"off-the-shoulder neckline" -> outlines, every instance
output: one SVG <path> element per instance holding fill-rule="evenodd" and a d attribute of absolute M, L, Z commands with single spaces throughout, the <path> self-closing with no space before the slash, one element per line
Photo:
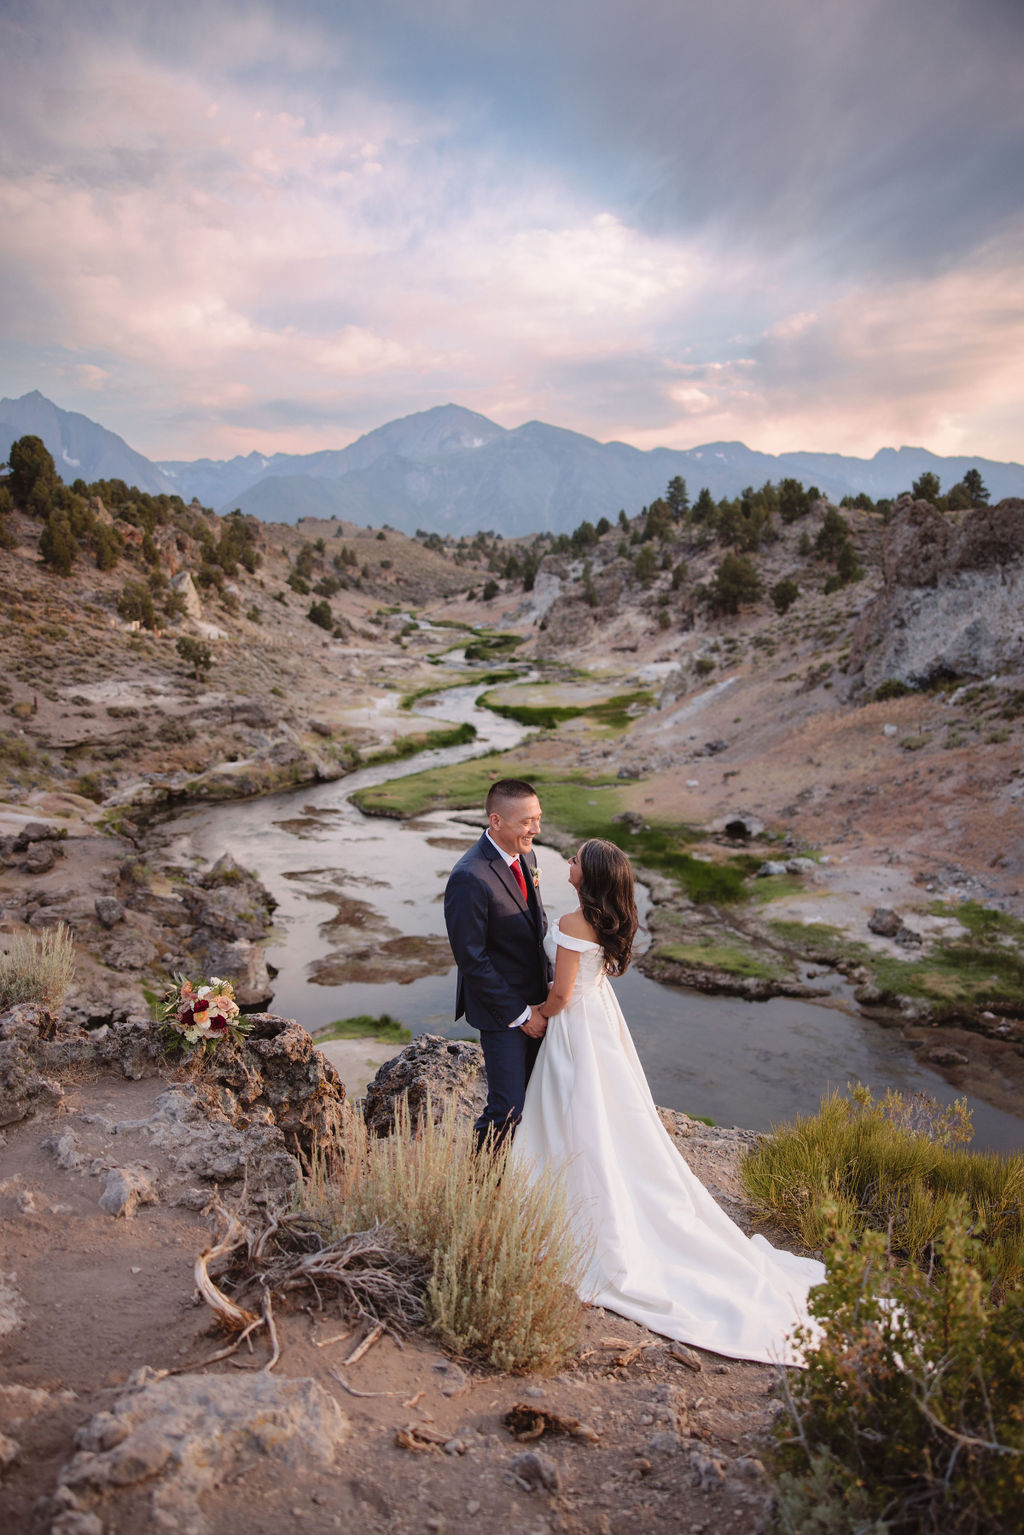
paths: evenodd
<path fill-rule="evenodd" d="M 568 944 L 583 944 L 589 947 L 600 949 L 601 946 L 597 941 L 579 938 L 574 935 L 562 932 L 561 923 L 561 918 L 559 918 L 555 925 L 557 937 L 567 941 Z"/>

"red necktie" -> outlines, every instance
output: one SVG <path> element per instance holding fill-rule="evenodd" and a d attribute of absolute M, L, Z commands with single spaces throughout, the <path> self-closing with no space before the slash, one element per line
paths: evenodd
<path fill-rule="evenodd" d="M 511 862 L 509 866 L 515 878 L 525 902 L 527 899 L 527 889 L 522 869 L 518 857 Z"/>

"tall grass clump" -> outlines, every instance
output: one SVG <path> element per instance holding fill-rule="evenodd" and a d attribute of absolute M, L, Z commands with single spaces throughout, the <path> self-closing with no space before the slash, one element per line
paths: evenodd
<path fill-rule="evenodd" d="M 745 1159 L 740 1174 L 756 1207 L 811 1248 L 823 1248 L 835 1226 L 855 1239 L 872 1230 L 886 1233 L 894 1256 L 926 1267 L 935 1260 L 941 1235 L 960 1208 L 980 1239 L 972 1250 L 991 1284 L 1003 1289 L 1018 1286 L 1024 1278 L 1024 1157 L 971 1151 L 961 1143 L 970 1137 L 970 1117 L 963 1100 L 945 1111 L 924 1095 L 909 1099 L 891 1092 L 879 1100 L 858 1083 L 847 1100 L 835 1091 L 821 1100 L 818 1113 L 777 1129 Z"/>
<path fill-rule="evenodd" d="M 790 1535 L 1009 1535 L 1024 1525 L 1024 1290 L 1013 1291 L 999 1307 L 988 1304 L 977 1247 L 962 1209 L 954 1214 L 935 1242 L 937 1262 L 930 1276 L 910 1266 L 892 1268 L 884 1234 L 870 1230 L 856 1240 L 848 1230 L 833 1228 L 826 1283 L 812 1291 L 808 1308 L 822 1330 L 815 1339 L 804 1330 L 806 1370 L 789 1372 L 783 1383 L 787 1410 L 778 1424 L 774 1462 L 779 1481 L 773 1529 Z"/>
<path fill-rule="evenodd" d="M 39 1002 L 57 1008 L 67 993 L 74 975 L 74 944 L 70 929 L 62 922 L 38 935 L 34 933 L 20 934 L 13 938 L 7 951 L 0 956 L 0 1012 L 20 1003 Z"/>
<path fill-rule="evenodd" d="M 578 1295 L 589 1253 L 572 1228 L 562 1178 L 547 1174 L 527 1181 L 511 1162 L 508 1145 L 491 1155 L 475 1155 L 472 1140 L 449 1103 L 435 1123 L 430 1107 L 414 1125 L 405 1099 L 397 1107 L 393 1131 L 381 1139 L 369 1134 L 360 1115 L 347 1113 L 333 1136 L 320 1142 L 299 1190 L 304 1209 L 338 1232 L 386 1226 L 401 1246 L 429 1263 L 426 1301 L 429 1326 L 455 1353 L 478 1356 L 499 1370 L 549 1373 L 558 1370 L 577 1351 L 584 1314 Z"/>

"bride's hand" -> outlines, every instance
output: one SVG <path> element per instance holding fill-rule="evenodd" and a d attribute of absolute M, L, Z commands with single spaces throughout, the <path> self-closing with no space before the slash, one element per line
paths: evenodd
<path fill-rule="evenodd" d="M 531 1010 L 529 1019 L 521 1025 L 522 1032 L 532 1038 L 540 1039 L 544 1036 L 549 1020 L 543 1015 L 535 1005 Z"/>

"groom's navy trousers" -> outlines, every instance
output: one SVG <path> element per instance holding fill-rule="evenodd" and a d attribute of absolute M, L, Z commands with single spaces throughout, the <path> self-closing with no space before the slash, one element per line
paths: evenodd
<path fill-rule="evenodd" d="M 520 1121 L 528 1081 L 541 1042 L 508 1025 L 528 1007 L 545 1001 L 552 972 L 543 945 L 547 922 L 534 875 L 537 860 L 532 853 L 520 858 L 528 890 L 525 899 L 498 848 L 484 835 L 454 866 L 446 886 L 444 903 L 447 932 L 459 972 L 455 1018 L 465 1015 L 468 1023 L 480 1031 L 488 1089 L 487 1105 L 475 1126 L 479 1144 L 491 1133 L 499 1140 Z"/>

